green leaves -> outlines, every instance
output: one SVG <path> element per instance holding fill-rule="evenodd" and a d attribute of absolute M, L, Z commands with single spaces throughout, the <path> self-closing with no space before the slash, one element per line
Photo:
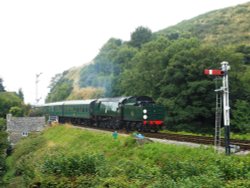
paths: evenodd
<path fill-rule="evenodd" d="M 6 91 L 5 90 L 5 89 L 3 85 L 3 80 L 4 79 L 0 78 L 0 92 Z"/>
<path fill-rule="evenodd" d="M 0 187 L 2 182 L 2 177 L 5 173 L 7 169 L 6 162 L 6 155 L 5 153 L 8 146 L 8 142 L 7 139 L 8 135 L 6 131 L 6 120 L 2 118 L 0 118 Z"/>
<path fill-rule="evenodd" d="M 16 93 L 12 92 L 0 92 L 0 117 L 1 117 L 5 118 L 7 113 L 8 113 L 11 107 L 16 106 L 20 108 L 23 108 L 23 103 L 22 101 Z"/>
<path fill-rule="evenodd" d="M 201 40 L 192 36 L 189 31 L 173 30 L 169 33 L 161 34 L 157 33 L 153 35 L 149 28 L 139 27 L 131 35 L 131 40 L 125 43 L 119 39 L 111 38 L 101 49 L 98 55 L 95 57 L 94 62 L 82 68 L 80 72 L 79 86 L 82 88 L 90 87 L 103 88 L 104 92 L 104 97 L 121 96 L 146 95 L 152 97 L 158 102 L 164 104 L 168 112 L 165 123 L 167 127 L 176 130 L 182 130 L 200 132 L 208 131 L 213 134 L 214 122 L 215 96 L 215 88 L 214 77 L 203 74 L 204 69 L 219 69 L 221 61 L 229 61 L 231 68 L 229 73 L 230 87 L 230 104 L 233 111 L 237 100 L 244 100 L 250 104 L 250 87 L 249 46 L 245 45 L 235 46 L 221 46 L 205 43 Z M 54 101 L 67 98 L 72 90 L 72 83 L 67 80 L 67 76 L 61 78 L 60 75 L 54 78 L 57 83 L 53 88 L 48 96 L 48 101 Z M 201 31 L 210 28 L 206 24 L 201 27 Z M 225 22 L 209 20 L 215 24 Z M 200 22 L 195 24 L 200 27 Z M 186 27 L 191 28 L 187 23 Z"/>
<path fill-rule="evenodd" d="M 136 29 L 131 35 L 131 39 L 130 44 L 135 47 L 139 48 L 145 43 L 149 42 L 151 40 L 152 36 L 152 31 L 148 28 L 140 26 L 141 27 L 136 28 Z"/>
<path fill-rule="evenodd" d="M 62 154 L 64 155 L 49 156 L 45 158 L 47 158 L 44 163 L 42 167 L 42 172 L 45 173 L 58 176 L 64 176 L 69 177 L 85 175 L 93 175 L 97 173 L 98 171 L 98 165 L 101 166 L 105 161 L 102 155 L 96 155 L 98 154 L 93 155 L 89 154 L 79 155 L 71 155 L 73 156 Z"/>
<path fill-rule="evenodd" d="M 73 88 L 73 81 L 63 77 L 62 77 L 58 80 L 54 80 L 57 82 L 55 83 L 51 83 L 52 87 L 50 91 L 50 92 L 46 98 L 46 102 L 52 102 L 65 100 L 70 94 Z"/>
<path fill-rule="evenodd" d="M 111 134 L 93 132 L 62 126 L 59 126 L 50 128 L 41 134 L 31 137 L 27 137 L 18 144 L 8 160 L 9 167 L 8 176 L 10 185 L 16 185 L 26 187 L 38 185 L 42 187 L 147 187 L 199 187 L 221 187 L 229 185 L 240 185 L 243 187 L 249 185 L 250 175 L 250 156 L 226 156 L 222 154 L 215 153 L 212 148 L 193 148 L 181 146 L 163 144 L 152 142 L 142 146 L 135 144 L 131 138 L 125 137 L 119 137 L 119 142 L 114 142 Z"/>
<path fill-rule="evenodd" d="M 237 100 L 234 108 L 232 114 L 233 114 L 232 127 L 234 129 L 243 133 L 250 133 L 250 103 L 248 101 L 244 100 Z"/>
<path fill-rule="evenodd" d="M 13 106 L 15 107 L 11 107 L 9 113 L 10 113 L 15 117 L 23 117 L 24 115 L 24 109 L 21 108 L 17 106 Z"/>

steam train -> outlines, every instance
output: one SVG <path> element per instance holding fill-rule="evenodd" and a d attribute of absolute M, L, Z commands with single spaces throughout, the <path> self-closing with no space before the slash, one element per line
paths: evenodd
<path fill-rule="evenodd" d="M 103 98 L 99 99 L 83 100 L 78 100 L 57 102 L 44 104 L 45 105 L 36 106 L 44 115 L 57 117 L 59 122 L 62 123 L 68 122 L 73 124 L 95 126 L 104 128 L 121 129 L 143 131 L 153 131 L 157 132 L 163 125 L 166 112 L 164 107 L 155 103 L 151 97 L 145 96 L 131 96 L 129 97 Z"/>

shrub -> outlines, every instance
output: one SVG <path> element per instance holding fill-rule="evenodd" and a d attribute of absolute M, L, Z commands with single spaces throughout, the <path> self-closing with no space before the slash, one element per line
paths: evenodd
<path fill-rule="evenodd" d="M 66 155 L 48 156 L 43 165 L 42 166 L 42 171 L 43 173 L 47 173 L 53 175 L 71 177 L 75 176 L 88 175 L 93 175 L 97 173 L 98 169 L 98 165 L 101 165 L 100 166 L 105 162 L 103 157 L 102 155 L 92 154 L 86 154 L 82 155 L 74 155 L 70 156 Z"/>
<path fill-rule="evenodd" d="M 6 164 L 6 159 L 5 152 L 8 146 L 7 137 L 7 133 L 5 132 L 6 128 L 6 123 L 5 119 L 1 118 L 0 119 L 0 186 L 2 182 L 2 177 L 5 173 L 7 169 Z"/>
<path fill-rule="evenodd" d="M 120 176 L 118 177 L 111 177 L 104 179 L 102 185 L 101 183 L 101 187 L 108 187 L 117 188 L 121 188 L 136 187 L 136 186 L 131 185 L 131 183 L 127 181 L 126 177 Z"/>
<path fill-rule="evenodd" d="M 15 117 L 23 117 L 24 115 L 24 109 L 21 108 L 17 106 L 13 106 L 15 107 L 11 107 L 9 111 L 9 113 L 10 113 Z"/>
<path fill-rule="evenodd" d="M 37 150 L 42 147 L 45 143 L 46 142 L 45 138 L 42 137 L 34 134 L 34 135 L 29 136 L 29 137 L 22 140 L 17 144 L 15 151 L 13 156 L 15 159 L 16 160 L 23 156 L 27 155 Z"/>
<path fill-rule="evenodd" d="M 5 131 L 6 129 L 6 120 L 4 118 L 0 118 L 0 131 Z"/>

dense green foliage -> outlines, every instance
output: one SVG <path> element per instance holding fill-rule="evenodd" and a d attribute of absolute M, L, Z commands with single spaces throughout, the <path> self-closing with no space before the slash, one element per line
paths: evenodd
<path fill-rule="evenodd" d="M 16 117 L 20 117 L 24 116 L 24 109 L 20 107 L 16 106 L 14 106 L 10 108 L 9 113 L 10 113 L 14 116 Z"/>
<path fill-rule="evenodd" d="M 106 96 L 133 95 L 144 95 L 151 96 L 160 103 L 165 105 L 169 113 L 166 120 L 167 128 L 174 130 L 180 130 L 206 132 L 213 132 L 214 120 L 214 106 L 215 95 L 214 91 L 215 87 L 214 78 L 203 75 L 203 70 L 207 68 L 219 68 L 222 61 L 229 61 L 232 68 L 230 75 L 231 101 L 233 105 L 238 100 L 243 100 L 247 103 L 250 103 L 249 96 L 250 91 L 249 88 L 250 82 L 245 82 L 249 79 L 248 62 L 246 64 L 246 53 L 238 48 L 228 47 L 221 48 L 212 46 L 204 45 L 194 38 L 179 38 L 175 40 L 170 40 L 164 36 L 155 37 L 155 38 L 143 45 L 138 49 L 132 47 L 125 43 L 114 46 L 115 39 L 110 40 L 101 51 L 97 57 L 98 61 L 90 66 L 83 69 L 82 74 L 86 76 L 91 75 L 88 68 L 99 71 L 94 72 L 92 81 L 99 79 L 103 81 L 105 77 L 97 75 L 104 75 L 109 82 L 99 82 L 100 86 L 106 87 Z M 233 121 L 233 126 L 232 130 L 244 130 L 237 128 L 236 122 Z M 80 83 L 86 83 L 87 77 L 83 76 Z M 89 82 L 92 87 L 96 85 Z M 109 87 L 102 84 L 108 83 Z M 106 61 L 99 61 L 104 59 Z"/>
<path fill-rule="evenodd" d="M 6 116 L 6 114 L 8 114 L 12 106 L 13 107 L 17 107 L 21 109 L 23 109 L 23 114 L 24 112 L 25 107 L 22 100 L 21 98 L 20 100 L 20 98 L 16 93 L 12 92 L 0 92 L 0 117 L 5 118 Z"/>
<path fill-rule="evenodd" d="M 233 111 L 234 118 L 232 123 L 233 123 L 238 130 L 242 132 L 246 132 L 250 133 L 250 103 L 244 100 L 237 100 L 235 105 L 235 109 Z"/>
<path fill-rule="evenodd" d="M 6 91 L 5 90 L 5 89 L 3 85 L 3 80 L 4 79 L 0 78 L 0 92 Z"/>
<path fill-rule="evenodd" d="M 2 183 L 2 177 L 4 174 L 6 170 L 6 166 L 5 159 L 6 161 L 5 152 L 8 146 L 7 139 L 7 133 L 5 132 L 6 128 L 6 123 L 5 119 L 1 118 L 0 119 L 0 187 Z"/>
<path fill-rule="evenodd" d="M 6 122 L 5 117 L 6 119 L 6 114 L 11 113 L 13 113 L 14 116 L 22 116 L 25 114 L 27 114 L 29 109 L 28 106 L 24 105 L 23 101 L 16 93 L 12 92 L 7 92 L 4 91 L 0 92 L 0 186 L 1 188 L 2 181 L 2 177 L 4 174 L 6 170 L 6 161 L 5 163 L 6 157 L 6 150 L 8 147 L 8 143 L 7 139 L 8 135 L 6 131 Z"/>
<path fill-rule="evenodd" d="M 214 11 L 201 15 L 189 20 L 185 20 L 178 24 L 160 31 L 156 34 L 161 34 L 172 38 L 176 38 L 180 36 L 191 36 L 196 37 L 205 43 L 214 45 L 218 46 L 223 45 L 234 45 L 243 44 L 248 45 L 250 41 L 250 32 L 249 34 L 250 22 L 247 20 L 250 20 L 250 2 L 244 4 L 233 7 L 223 9 Z"/>
<path fill-rule="evenodd" d="M 0 77 L 0 188 L 2 184 L 3 183 L 2 178 L 6 171 L 6 152 L 9 145 L 7 138 L 8 138 L 8 135 L 6 131 L 6 122 L 5 118 L 8 113 L 13 113 L 14 116 L 22 116 L 26 113 L 27 114 L 29 109 L 28 106 L 24 105 L 23 100 L 23 94 L 22 96 L 20 91 L 19 93 L 20 95 L 14 92 L 6 92 L 4 87 L 2 83 L 3 81 Z"/>
<path fill-rule="evenodd" d="M 53 78 L 52 79 L 50 86 L 50 92 L 46 98 L 46 102 L 50 102 L 61 101 L 67 98 L 70 94 L 73 88 L 73 81 L 63 77 L 67 72 L 62 73 L 64 74 L 58 74 Z"/>
<path fill-rule="evenodd" d="M 133 137 L 123 137 L 119 135 L 117 140 L 113 139 L 111 134 L 105 133 L 96 133 L 72 128 L 68 126 L 59 126 L 51 128 L 39 135 L 34 135 L 21 141 L 17 146 L 12 156 L 8 158 L 9 169 L 5 177 L 5 187 L 27 187 L 31 186 L 52 187 L 148 187 L 193 187 L 248 187 L 250 184 L 250 156 L 229 156 L 225 157 L 224 154 L 216 154 L 213 149 L 197 148 L 190 148 L 182 146 L 167 145 L 158 143 L 150 143 L 143 145 L 138 145 Z"/>
<path fill-rule="evenodd" d="M 130 45 L 132 45 L 134 47 L 140 48 L 143 44 L 148 42 L 150 41 L 152 37 L 152 33 L 150 29 L 148 28 L 146 28 L 141 26 L 139 27 L 131 34 L 131 38 Z"/>
<path fill-rule="evenodd" d="M 19 96 L 22 101 L 24 101 L 24 95 L 22 90 L 21 87 L 18 91 L 17 95 Z"/>
<path fill-rule="evenodd" d="M 153 34 L 148 28 L 142 27 L 138 27 L 131 35 L 130 41 L 124 42 L 119 39 L 110 39 L 101 49 L 99 53 L 91 64 L 82 68 L 80 72 L 79 85 L 82 88 L 90 87 L 104 88 L 106 97 L 126 95 L 145 95 L 153 97 L 156 101 L 163 104 L 167 108 L 168 114 L 165 122 L 168 128 L 174 130 L 182 130 L 200 132 L 213 132 L 214 120 L 215 96 L 214 90 L 215 86 L 214 78 L 203 75 L 203 70 L 207 68 L 214 69 L 219 69 L 221 61 L 229 61 L 231 68 L 229 73 L 230 87 L 230 101 L 233 114 L 232 130 L 236 131 L 247 132 L 248 128 L 239 128 L 243 126 L 250 126 L 246 124 L 247 119 L 237 117 L 246 107 L 250 105 L 250 56 L 249 35 L 248 28 L 250 27 L 249 20 L 250 3 L 235 7 L 211 12 L 197 17 L 161 31 Z M 49 94 L 50 101 L 56 101 L 59 99 L 67 99 L 67 95 L 62 96 L 62 92 L 55 90 Z M 56 87 L 60 88 L 61 84 L 59 81 Z M 235 102 L 238 100 L 243 102 Z"/>

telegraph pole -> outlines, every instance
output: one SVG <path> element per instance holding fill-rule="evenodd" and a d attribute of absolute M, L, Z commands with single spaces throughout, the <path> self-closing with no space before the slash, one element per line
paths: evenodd
<path fill-rule="evenodd" d="M 42 72 L 37 74 L 36 75 L 36 82 L 35 80 L 36 88 L 36 98 L 35 99 L 37 105 L 38 103 L 39 102 L 41 98 L 39 98 L 38 93 L 38 89 L 39 77 L 41 76 Z"/>
<path fill-rule="evenodd" d="M 224 121 L 225 137 L 225 151 L 226 155 L 230 155 L 230 116 L 229 95 L 229 89 L 228 74 L 228 70 L 230 70 L 230 67 L 226 61 L 225 63 L 225 61 L 221 63 L 221 69 L 215 70 L 211 70 L 205 69 L 203 74 L 217 76 L 221 76 L 222 78 L 222 87 L 219 89 L 214 91 L 218 92 L 222 92 L 223 98 L 223 117 Z"/>

